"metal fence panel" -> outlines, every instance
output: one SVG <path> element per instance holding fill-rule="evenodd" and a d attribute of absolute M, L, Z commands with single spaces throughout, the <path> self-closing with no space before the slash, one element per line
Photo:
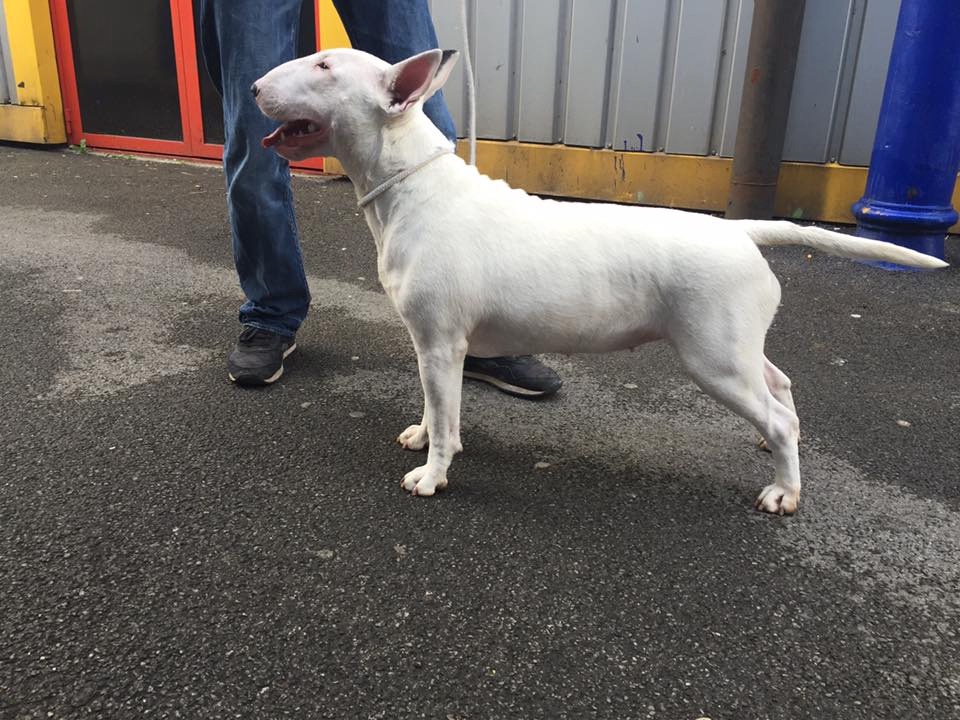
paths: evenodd
<path fill-rule="evenodd" d="M 704 155 L 709 154 L 709 141 L 717 84 L 726 3 L 709 0 L 684 0 L 680 4 L 680 15 L 677 33 L 676 58 L 673 74 L 672 90 L 669 99 L 668 125 L 666 131 L 665 150 L 669 153 Z"/>
<path fill-rule="evenodd" d="M 540 0 L 536 2 L 522 2 L 521 17 L 520 66 L 517 99 L 519 106 L 517 139 L 528 142 L 549 143 L 560 142 L 566 84 L 564 64 L 566 60 L 566 35 L 568 3 L 561 0 Z"/>
<path fill-rule="evenodd" d="M 478 85 L 478 136 L 490 139 L 509 139 L 634 151 L 731 156 L 733 151 L 754 0 L 467 0 Z M 865 165 L 869 159 L 900 0 L 808 0 L 783 158 L 818 163 L 838 158 L 843 163 Z M 461 47 L 460 0 L 432 0 L 433 15 L 443 47 Z M 466 132 L 463 76 L 456 72 L 448 84 L 447 99 L 462 134 Z"/>
<path fill-rule="evenodd" d="M 827 161 L 830 132 L 835 119 L 843 60 L 853 19 L 854 0 L 808 0 L 806 8 L 792 95 L 783 156 L 785 160 Z"/>
<path fill-rule="evenodd" d="M 567 63 L 566 109 L 564 119 L 563 142 L 569 145 L 595 147 L 603 145 L 608 102 L 610 55 L 612 35 L 613 0 L 573 0 L 569 27 L 569 57 Z"/>
<path fill-rule="evenodd" d="M 655 142 L 658 106 L 662 82 L 662 64 L 670 0 L 627 0 L 621 25 L 616 29 L 620 38 L 619 67 L 614 79 L 616 93 L 612 147 L 619 150 L 649 151 Z"/>
<path fill-rule="evenodd" d="M 514 120 L 516 103 L 513 91 L 515 87 L 516 59 L 513 53 L 516 23 L 515 19 L 517 8 L 514 0 L 485 0 L 475 4 L 476 52 L 475 72 L 477 92 L 477 136 L 483 138 L 515 138 Z"/>
<path fill-rule="evenodd" d="M 739 112 L 753 12 L 754 4 L 753 0 L 730 0 L 727 4 L 727 12 L 725 21 L 722 56 L 718 74 L 718 87 L 713 120 L 713 130 L 711 138 L 711 153 L 723 156 L 732 156 L 735 143 Z"/>
<path fill-rule="evenodd" d="M 879 2 L 873 1 L 867 3 L 858 55 L 856 61 L 856 74 L 853 84 L 840 153 L 840 162 L 853 165 L 869 165 L 885 81 L 900 4 L 892 0 L 883 0 Z"/>

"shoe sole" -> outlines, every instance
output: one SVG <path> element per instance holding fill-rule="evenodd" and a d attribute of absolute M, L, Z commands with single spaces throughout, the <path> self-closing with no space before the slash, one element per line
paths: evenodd
<path fill-rule="evenodd" d="M 264 379 L 254 376 L 241 375 L 236 377 L 231 373 L 228 372 L 228 376 L 231 381 L 242 386 L 259 386 L 272 384 L 282 376 L 284 372 L 283 359 L 286 359 L 296 348 L 296 342 L 284 351 L 279 369 L 273 375 L 268 378 Z"/>
<path fill-rule="evenodd" d="M 533 390 L 511 384 L 492 376 L 465 370 L 463 373 L 463 377 L 491 384 L 503 392 L 520 397 L 529 398 L 542 397 L 556 392 L 556 390 L 549 391 L 545 390 Z"/>

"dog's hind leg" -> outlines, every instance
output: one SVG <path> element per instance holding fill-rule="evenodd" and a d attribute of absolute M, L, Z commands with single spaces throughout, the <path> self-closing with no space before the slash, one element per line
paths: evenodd
<path fill-rule="evenodd" d="M 765 376 L 766 361 L 762 352 L 762 332 L 760 338 L 740 337 L 739 342 L 699 343 L 694 339 L 674 343 L 687 370 L 701 388 L 719 402 L 748 420 L 766 440 L 775 462 L 775 481 L 763 489 L 756 501 L 756 507 L 769 513 L 790 514 L 796 511 L 801 488 L 798 451 L 799 421 L 793 409 L 776 398 L 768 386 Z M 750 328 L 739 328 L 748 331 L 747 335 L 754 335 Z M 793 402 L 786 394 L 783 399 Z"/>
<path fill-rule="evenodd" d="M 403 488 L 415 495 L 433 495 L 435 490 L 447 487 L 447 470 L 455 453 L 460 452 L 459 425 L 463 364 L 467 346 L 466 339 L 427 348 L 417 347 L 418 362 L 425 401 L 424 419 L 420 426 L 411 426 L 401 437 L 412 429 L 415 435 L 424 425 L 429 439 L 427 463 L 407 473 L 401 483 Z"/>
<path fill-rule="evenodd" d="M 772 363 L 768 358 L 764 357 L 764 379 L 770 391 L 777 400 L 792 412 L 796 413 L 795 406 L 791 391 L 792 384 L 788 376 Z"/>
<path fill-rule="evenodd" d="M 791 382 L 789 378 L 767 358 L 764 356 L 764 379 L 769 390 L 777 400 L 795 414 L 797 413 L 791 391 Z M 758 444 L 759 449 L 769 450 L 768 444 L 765 438 L 761 437 Z"/>

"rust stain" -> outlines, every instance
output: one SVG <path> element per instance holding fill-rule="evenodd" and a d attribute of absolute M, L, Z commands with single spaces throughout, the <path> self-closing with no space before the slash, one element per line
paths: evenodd
<path fill-rule="evenodd" d="M 614 157 L 614 172 L 618 175 L 621 182 L 625 181 L 626 174 L 624 161 L 622 156 L 616 155 Z"/>
<path fill-rule="evenodd" d="M 759 82 L 761 74 L 760 68 L 752 68 L 750 75 L 750 84 L 756 84 Z"/>

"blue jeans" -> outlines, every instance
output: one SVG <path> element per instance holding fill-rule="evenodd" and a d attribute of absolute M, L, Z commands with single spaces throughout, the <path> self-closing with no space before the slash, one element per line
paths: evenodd
<path fill-rule="evenodd" d="M 303 265 L 291 191 L 289 164 L 274 152 L 261 148 L 260 140 L 277 126 L 260 112 L 249 89 L 252 83 L 273 67 L 296 57 L 301 0 L 201 0 L 201 47 L 210 76 L 222 97 L 225 133 L 223 159 L 235 265 L 246 300 L 239 312 L 240 323 L 292 337 L 306 316 L 311 301 Z M 392 63 L 439 45 L 426 0 L 334 0 L 353 46 Z M 426 113 L 449 139 L 456 140 L 455 125 L 439 92 L 425 106 Z"/>

